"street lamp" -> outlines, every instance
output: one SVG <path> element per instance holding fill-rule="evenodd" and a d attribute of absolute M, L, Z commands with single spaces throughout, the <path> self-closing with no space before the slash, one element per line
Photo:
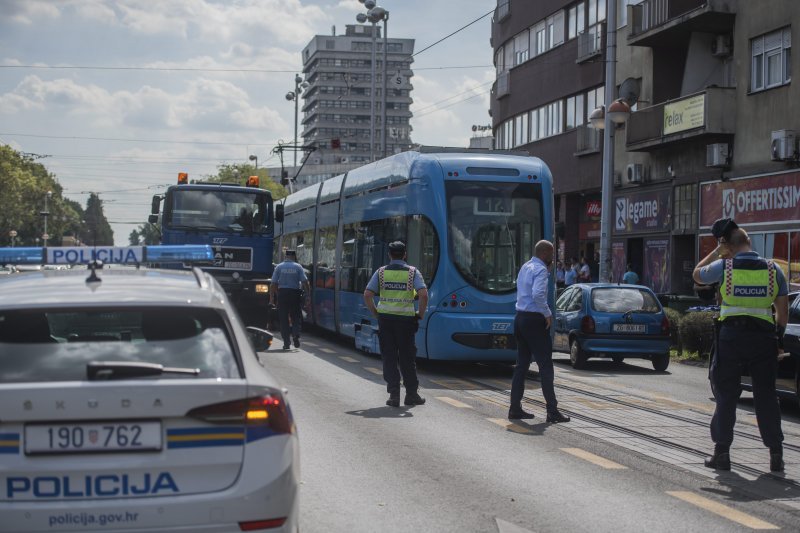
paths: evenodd
<path fill-rule="evenodd" d="M 298 134 L 298 123 L 299 101 L 300 94 L 309 86 L 309 83 L 303 80 L 303 77 L 297 74 L 295 78 L 295 90 L 287 92 L 285 96 L 287 101 L 294 101 L 295 105 L 294 126 L 294 145 L 293 149 L 294 153 L 294 161 L 293 166 L 297 168 L 297 156 Z"/>
<path fill-rule="evenodd" d="M 15 247 L 15 241 L 18 234 L 17 231 L 12 229 L 12 230 L 9 231 L 9 235 L 11 239 L 11 246 L 12 248 Z"/>
<path fill-rule="evenodd" d="M 48 218 L 50 214 L 48 208 L 48 202 L 51 197 L 52 199 L 52 191 L 47 191 L 44 202 L 44 210 L 40 214 L 44 219 L 44 232 L 42 236 L 44 247 L 47 247 L 49 238 L 48 229 Z"/>
<path fill-rule="evenodd" d="M 375 122 L 376 62 L 376 24 L 382 20 L 384 24 L 383 29 L 383 63 L 382 76 L 383 80 L 382 101 L 382 120 L 381 137 L 383 158 L 387 156 L 387 89 L 388 27 L 389 11 L 377 5 L 375 0 L 358 0 L 367 9 L 367 13 L 359 13 L 355 18 L 360 24 L 369 21 L 372 25 L 372 41 L 371 76 L 372 80 L 371 99 L 371 124 L 370 139 L 371 161 L 375 160 L 374 149 Z"/>
<path fill-rule="evenodd" d="M 606 55 L 605 91 L 605 105 L 594 110 L 589 117 L 590 123 L 594 128 L 604 130 L 603 170 L 602 179 L 600 259 L 600 270 L 599 275 L 600 281 L 610 282 L 612 273 L 611 240 L 613 213 L 612 197 L 614 174 L 614 133 L 617 125 L 625 122 L 630 115 L 630 106 L 620 99 L 614 100 L 614 93 L 616 89 L 616 74 L 617 2 L 610 0 L 607 4 L 606 26 L 607 30 Z"/>
<path fill-rule="evenodd" d="M 250 155 L 249 158 L 250 161 L 254 161 L 256 171 L 258 168 L 258 159 L 256 155 Z"/>

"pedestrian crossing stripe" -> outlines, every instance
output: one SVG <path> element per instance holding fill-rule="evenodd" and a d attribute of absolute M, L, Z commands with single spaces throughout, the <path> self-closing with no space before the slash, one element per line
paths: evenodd
<path fill-rule="evenodd" d="M 749 528 L 757 530 L 776 530 L 780 529 L 779 527 L 733 508 L 704 497 L 689 491 L 666 491 L 667 494 L 734 522 Z"/>
<path fill-rule="evenodd" d="M 469 409 L 473 408 L 469 405 L 456 399 L 444 396 L 437 396 L 436 399 L 448 404 L 454 407 L 461 408 L 467 408 Z"/>
<path fill-rule="evenodd" d="M 534 431 L 529 428 L 519 424 L 514 423 L 506 419 L 498 418 L 488 418 L 487 420 L 511 432 L 529 435 L 534 434 Z"/>
<path fill-rule="evenodd" d="M 374 374 L 382 376 L 383 374 L 382 370 L 374 367 L 364 367 L 364 369 Z"/>
<path fill-rule="evenodd" d="M 346 356 L 340 356 L 339 358 L 347 362 L 352 363 L 357 363 L 360 361 L 359 360 L 352 357 Z"/>
<path fill-rule="evenodd" d="M 561 450 L 569 454 L 606 469 L 627 469 L 627 467 L 582 449 L 578 448 L 561 448 Z"/>

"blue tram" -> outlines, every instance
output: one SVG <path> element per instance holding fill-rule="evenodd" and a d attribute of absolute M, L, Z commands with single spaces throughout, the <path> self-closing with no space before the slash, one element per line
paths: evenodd
<path fill-rule="evenodd" d="M 406 152 L 372 163 L 290 195 L 285 201 L 280 244 L 275 247 L 275 263 L 279 262 L 281 250 L 297 249 L 298 260 L 310 274 L 312 293 L 306 310 L 307 320 L 320 327 L 354 339 L 357 348 L 378 354 L 377 323 L 363 304 L 363 292 L 374 270 L 388 263 L 388 243 L 400 238 L 408 243 L 408 262 L 420 269 L 429 288 L 429 308 L 417 335 L 418 357 L 441 360 L 480 361 L 514 361 L 516 356 L 513 329 L 516 277 L 521 265 L 532 256 L 534 244 L 543 237 L 552 241 L 554 230 L 552 178 L 548 167 L 538 158 L 504 153 L 421 147 L 418 151 Z M 554 299 L 554 288 L 551 283 L 550 298 Z"/>

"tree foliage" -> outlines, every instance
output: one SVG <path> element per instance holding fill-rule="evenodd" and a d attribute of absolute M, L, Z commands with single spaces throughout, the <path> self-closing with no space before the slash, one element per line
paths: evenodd
<path fill-rule="evenodd" d="M 14 242 L 20 246 L 35 246 L 42 243 L 41 239 L 44 233 L 44 217 L 41 213 L 45 211 L 45 199 L 49 190 L 52 194 L 47 203 L 47 232 L 49 236 L 48 243 L 52 246 L 61 245 L 64 237 L 73 237 L 88 243 L 92 241 L 84 238 L 87 232 L 85 222 L 87 213 L 91 212 L 91 222 L 102 229 L 103 242 L 113 243 L 113 233 L 102 211 L 102 203 L 96 195 L 91 196 L 85 212 L 79 203 L 62 197 L 63 189 L 52 174 L 32 156 L 19 152 L 8 146 L 0 146 L 0 246 L 10 245 L 10 234 L 12 230 L 18 232 Z"/>
<path fill-rule="evenodd" d="M 91 193 L 87 201 L 87 206 L 84 213 L 83 222 L 80 235 L 81 241 L 89 245 L 102 246 L 113 246 L 114 242 L 113 233 L 109 223 L 104 214 L 102 201 L 97 194 Z"/>
<path fill-rule="evenodd" d="M 243 185 L 247 182 L 247 177 L 256 175 L 259 176 L 259 187 L 267 190 L 271 193 L 274 200 L 280 199 L 288 195 L 287 190 L 281 185 L 277 183 L 270 178 L 266 169 L 256 169 L 253 165 L 247 164 L 224 164 L 217 167 L 218 171 L 216 175 L 209 175 L 204 178 L 208 181 L 223 183 L 233 183 Z"/>
<path fill-rule="evenodd" d="M 129 236 L 129 242 L 131 246 L 144 245 L 156 245 L 160 243 L 160 233 L 156 225 L 148 223 L 145 223 L 140 225 L 137 229 L 132 230 Z"/>

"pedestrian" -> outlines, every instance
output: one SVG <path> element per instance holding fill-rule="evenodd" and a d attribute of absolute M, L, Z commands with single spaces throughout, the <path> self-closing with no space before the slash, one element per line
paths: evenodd
<path fill-rule="evenodd" d="M 563 262 L 558 260 L 556 270 L 556 284 L 557 288 L 565 288 L 565 278 L 566 274 Z"/>
<path fill-rule="evenodd" d="M 415 361 L 416 354 L 415 335 L 427 309 L 428 299 L 428 292 L 422 276 L 418 269 L 406 263 L 406 244 L 400 240 L 388 244 L 390 264 L 380 268 L 372 276 L 363 294 L 365 304 L 369 310 L 378 320 L 379 329 L 378 334 L 383 366 L 383 375 L 389 395 L 386 405 L 399 408 L 400 398 L 401 374 L 405 392 L 404 405 L 423 405 L 426 401 L 418 392 L 419 385 Z M 419 299 L 418 312 L 414 304 L 415 296 Z M 375 295 L 379 296 L 379 303 L 375 304 Z"/>
<path fill-rule="evenodd" d="M 572 262 L 568 269 L 565 272 L 565 286 L 567 287 L 577 282 L 578 274 L 578 260 L 576 257 L 572 257 Z"/>
<path fill-rule="evenodd" d="M 599 252 L 595 252 L 593 259 L 589 264 L 590 274 L 590 278 L 591 282 L 599 282 L 600 258 Z"/>
<path fill-rule="evenodd" d="M 534 415 L 523 410 L 521 402 L 524 394 L 526 376 L 533 358 L 538 366 L 542 392 L 547 406 L 547 422 L 556 423 L 567 422 L 571 419 L 558 411 L 554 388 L 554 368 L 552 358 L 552 340 L 551 335 L 552 313 L 548 303 L 550 266 L 553 258 L 553 245 L 549 241 L 541 240 L 534 246 L 534 256 L 521 267 L 517 280 L 516 314 L 514 324 L 515 336 L 518 349 L 517 360 L 512 379 L 510 405 L 507 419 L 533 419 Z"/>
<path fill-rule="evenodd" d="M 639 283 L 639 278 L 638 274 L 634 271 L 632 263 L 627 263 L 627 269 L 622 279 L 622 283 L 635 285 Z"/>
<path fill-rule="evenodd" d="M 717 405 L 711 421 L 711 436 L 715 445 L 713 455 L 705 460 L 705 466 L 719 470 L 731 470 L 730 447 L 733 440 L 737 403 L 741 393 L 741 377 L 744 370 L 748 370 L 751 377 L 756 417 L 763 444 L 770 449 L 770 471 L 777 472 L 784 470 L 780 407 L 776 393 L 777 358 L 782 346 L 782 339 L 788 319 L 788 290 L 784 274 L 778 265 L 761 257 L 751 249 L 751 242 L 746 232 L 729 219 L 721 219 L 713 224 L 712 233 L 720 239 L 717 248 L 697 264 L 692 276 L 697 283 L 708 284 L 719 282 L 722 301 L 716 353 L 711 367 L 711 382 Z"/>
<path fill-rule="evenodd" d="M 582 283 L 587 283 L 591 282 L 591 270 L 587 260 L 585 256 L 581 256 L 580 265 L 578 272 L 578 281 Z"/>
<path fill-rule="evenodd" d="M 309 282 L 303 267 L 298 263 L 295 250 L 286 250 L 285 255 L 285 260 L 276 266 L 273 272 L 271 287 L 271 301 L 273 305 L 277 302 L 279 321 L 284 350 L 290 349 L 290 340 L 294 341 L 294 347 L 299 349 L 302 318 L 302 306 L 304 299 L 304 294 L 310 294 Z"/>

